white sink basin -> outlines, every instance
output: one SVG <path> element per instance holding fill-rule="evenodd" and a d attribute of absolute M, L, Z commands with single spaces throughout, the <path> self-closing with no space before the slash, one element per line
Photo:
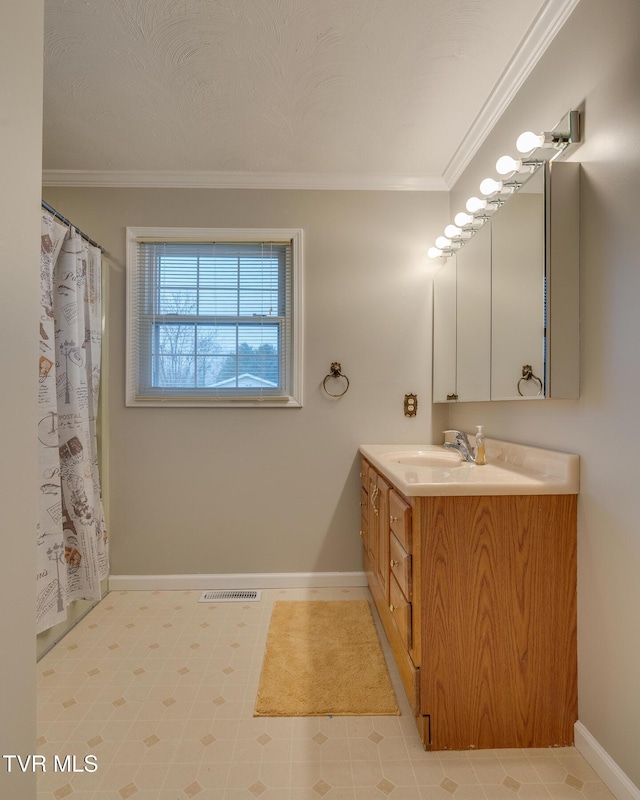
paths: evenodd
<path fill-rule="evenodd" d="M 422 450 L 412 451 L 410 450 L 387 454 L 385 458 L 392 462 L 404 465 L 416 467 L 445 467 L 449 469 L 462 467 L 469 464 L 462 459 L 459 453 L 441 448 L 440 451 L 432 451 Z"/>
<path fill-rule="evenodd" d="M 579 490 L 579 456 L 576 455 L 495 440 L 486 439 L 487 464 L 481 465 L 463 461 L 458 452 L 439 445 L 361 445 L 360 452 L 406 496 L 461 495 L 577 494 Z"/>

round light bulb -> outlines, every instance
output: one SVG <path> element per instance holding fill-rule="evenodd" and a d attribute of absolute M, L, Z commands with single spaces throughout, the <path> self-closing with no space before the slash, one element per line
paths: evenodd
<path fill-rule="evenodd" d="M 431 258 L 437 258 L 442 256 L 443 254 L 442 250 L 436 247 L 431 247 L 427 252 L 428 257 Z"/>
<path fill-rule="evenodd" d="M 463 227 L 472 224 L 474 220 L 473 216 L 470 215 L 464 212 L 458 212 L 454 218 L 454 223 L 458 226 Z"/>
<path fill-rule="evenodd" d="M 516 141 L 516 148 L 521 153 L 527 153 L 543 145 L 545 140 L 544 134 L 536 134 L 530 131 L 528 131 L 521 134 Z"/>
<path fill-rule="evenodd" d="M 445 236 L 440 236 L 435 239 L 435 244 L 437 248 L 446 248 L 450 247 L 452 243 L 450 239 Z"/>
<path fill-rule="evenodd" d="M 444 232 L 445 236 L 451 238 L 455 238 L 461 236 L 462 232 L 462 228 L 457 226 L 458 225 L 450 224 L 445 227 Z"/>
<path fill-rule="evenodd" d="M 481 193 L 485 196 L 489 196 L 496 193 L 501 191 L 503 187 L 502 181 L 497 181 L 491 178 L 485 178 L 480 184 L 479 188 Z"/>
<path fill-rule="evenodd" d="M 510 155 L 501 156 L 496 163 L 496 171 L 501 175 L 505 175 L 519 170 L 522 165 L 522 161 L 514 159 Z"/>
<path fill-rule="evenodd" d="M 486 200 L 482 200 L 476 197 L 472 197 L 467 200 L 466 206 L 467 210 L 472 214 L 474 214 L 483 209 L 486 208 Z"/>

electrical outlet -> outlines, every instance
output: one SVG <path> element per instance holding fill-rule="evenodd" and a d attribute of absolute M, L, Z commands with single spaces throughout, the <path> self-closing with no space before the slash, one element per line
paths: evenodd
<path fill-rule="evenodd" d="M 404 415 L 410 417 L 416 416 L 417 412 L 418 403 L 418 399 L 416 394 L 405 394 L 404 399 Z"/>

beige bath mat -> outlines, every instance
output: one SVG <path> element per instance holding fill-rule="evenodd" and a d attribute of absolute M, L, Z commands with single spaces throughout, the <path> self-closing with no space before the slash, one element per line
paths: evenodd
<path fill-rule="evenodd" d="M 379 715 L 398 715 L 399 711 L 368 600 L 346 601 L 279 601 L 274 604 L 256 702 L 254 716 Z"/>

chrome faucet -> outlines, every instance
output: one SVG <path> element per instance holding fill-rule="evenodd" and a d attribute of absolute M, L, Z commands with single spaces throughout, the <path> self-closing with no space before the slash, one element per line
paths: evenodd
<path fill-rule="evenodd" d="M 473 450 L 466 433 L 456 430 L 449 430 L 444 432 L 446 434 L 453 434 L 455 438 L 455 442 L 445 442 L 444 447 L 456 450 L 460 453 L 462 459 L 468 462 L 475 463 L 475 456 L 472 450 Z"/>

